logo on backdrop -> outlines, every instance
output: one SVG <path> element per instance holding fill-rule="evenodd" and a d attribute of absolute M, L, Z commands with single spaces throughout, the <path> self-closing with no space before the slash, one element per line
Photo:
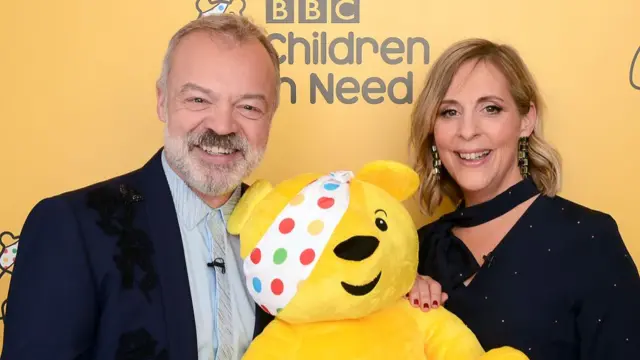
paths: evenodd
<path fill-rule="evenodd" d="M 409 104 L 413 103 L 414 83 L 413 71 L 393 74 L 392 66 L 402 64 L 430 64 L 430 44 L 424 37 L 398 37 L 390 36 L 385 38 L 366 36 L 359 36 L 355 33 L 365 22 L 362 18 L 361 4 L 373 5 L 369 2 L 357 0 L 266 0 L 265 22 L 275 27 L 281 24 L 290 30 L 290 24 L 298 24 L 297 29 L 308 29 L 313 32 L 309 35 L 302 36 L 291 30 L 286 33 L 280 33 L 270 29 L 269 39 L 279 51 L 281 64 L 292 65 L 302 63 L 307 66 L 350 66 L 359 65 L 370 66 L 370 62 L 381 61 L 388 66 L 383 72 L 390 77 L 370 76 L 365 78 L 339 77 L 332 72 L 322 73 L 311 70 L 304 75 L 309 77 L 309 91 L 304 91 L 311 104 L 315 104 L 322 100 L 330 105 L 336 102 L 344 104 L 354 104 L 358 103 L 379 104 L 390 101 L 395 104 Z M 214 14 L 233 13 L 244 15 L 246 7 L 245 0 L 198 0 L 195 4 L 200 17 Z M 298 85 L 300 79 L 284 76 L 280 80 L 289 86 L 291 104 L 298 104 L 301 91 Z M 343 36 L 330 37 L 326 31 L 320 31 L 315 29 L 329 27 Z M 381 24 L 369 23 L 369 27 L 376 27 Z"/>
<path fill-rule="evenodd" d="M 296 6 L 298 7 L 297 18 L 297 23 L 324 24 L 341 23 L 343 24 L 360 23 L 360 0 L 266 0 L 266 23 L 296 23 Z"/>
<path fill-rule="evenodd" d="M 640 47 L 638 47 L 633 58 L 631 62 L 629 74 L 629 81 L 632 87 L 637 90 L 640 90 Z"/>
<path fill-rule="evenodd" d="M 5 288 L 8 288 L 17 252 L 19 240 L 19 236 L 13 235 L 10 231 L 0 232 L 0 283 L 6 284 Z M 0 321 L 3 321 L 6 313 L 6 299 L 4 299 L 1 304 L 0 309 Z"/>
<path fill-rule="evenodd" d="M 198 18 L 209 15 L 227 13 L 243 15 L 246 5 L 245 0 L 196 0 L 195 6 L 199 14 Z"/>
<path fill-rule="evenodd" d="M 359 65 L 370 66 L 372 61 L 381 61 L 388 66 L 382 73 L 392 76 L 385 81 L 379 76 L 370 76 L 365 78 L 345 77 L 337 77 L 334 73 L 322 74 L 310 70 L 305 76 L 309 76 L 308 100 L 313 105 L 321 100 L 332 105 L 336 101 L 343 104 L 354 104 L 358 103 L 379 104 L 389 101 L 396 104 L 411 104 L 413 100 L 413 71 L 395 75 L 392 65 L 405 64 L 429 64 L 430 54 L 429 42 L 424 37 L 407 37 L 403 38 L 391 36 L 385 38 L 355 35 L 367 21 L 362 16 L 361 5 L 377 6 L 368 1 L 352 0 L 266 0 L 265 20 L 267 24 L 282 25 L 298 24 L 297 29 L 308 29 L 312 32 L 311 36 L 299 36 L 292 30 L 285 33 L 271 32 L 269 38 L 280 54 L 280 63 L 290 65 L 302 63 L 308 66 L 314 65 L 349 66 Z M 298 101 L 300 90 L 296 80 L 285 76 L 281 79 L 283 84 L 288 84 L 290 89 L 290 102 L 295 105 Z M 339 32 L 343 35 L 331 38 L 326 31 L 316 29 L 331 28 L 332 32 Z M 367 23 L 370 28 L 379 27 L 379 23 Z"/>

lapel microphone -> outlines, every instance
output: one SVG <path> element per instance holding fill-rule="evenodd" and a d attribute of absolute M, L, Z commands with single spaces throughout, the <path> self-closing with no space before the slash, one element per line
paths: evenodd
<path fill-rule="evenodd" d="M 486 255 L 483 256 L 483 259 L 486 263 L 487 261 L 487 268 L 489 268 L 492 266 L 494 259 L 495 255 L 494 257 L 493 250 Z"/>
<path fill-rule="evenodd" d="M 210 267 L 216 267 L 220 268 L 222 273 L 226 273 L 226 268 L 225 263 L 223 258 L 217 257 L 219 258 L 215 258 L 213 262 L 207 263 L 207 266 Z"/>

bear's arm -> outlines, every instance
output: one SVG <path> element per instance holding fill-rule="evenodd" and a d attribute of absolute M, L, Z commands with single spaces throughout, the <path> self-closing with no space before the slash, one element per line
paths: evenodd
<path fill-rule="evenodd" d="M 456 315 L 441 307 L 424 312 L 419 309 L 412 307 L 408 301 L 404 301 L 403 307 L 409 312 L 416 321 L 421 332 L 424 336 L 425 355 L 430 360 L 461 359 L 479 359 L 485 352 L 481 345 L 473 333 Z"/>
<path fill-rule="evenodd" d="M 260 335 L 253 340 L 248 349 L 241 360 L 296 360 L 297 349 L 299 348 L 298 338 L 290 326 L 278 319 L 273 319 Z"/>

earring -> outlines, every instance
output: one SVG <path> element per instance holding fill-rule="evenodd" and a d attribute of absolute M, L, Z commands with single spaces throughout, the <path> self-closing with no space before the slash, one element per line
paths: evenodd
<path fill-rule="evenodd" d="M 433 167 L 432 174 L 433 174 L 437 177 L 440 175 L 441 171 L 441 162 L 437 149 L 435 145 L 432 145 L 431 149 L 433 161 Z"/>
<path fill-rule="evenodd" d="M 525 179 L 530 175 L 529 171 L 528 162 L 528 156 L 529 148 L 528 137 L 520 137 L 519 142 L 518 149 L 519 147 L 518 156 L 518 165 L 520 169 L 521 174 Z"/>

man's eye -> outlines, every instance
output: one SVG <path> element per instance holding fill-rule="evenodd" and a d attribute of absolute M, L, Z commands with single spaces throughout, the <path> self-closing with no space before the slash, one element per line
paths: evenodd
<path fill-rule="evenodd" d="M 182 100 L 185 108 L 194 111 L 198 111 L 207 109 L 211 104 L 211 102 L 204 98 L 200 97 L 189 97 Z"/>
<path fill-rule="evenodd" d="M 241 111 L 246 112 L 254 113 L 258 115 L 263 113 L 264 111 L 259 106 L 255 106 L 247 104 L 243 104 L 238 107 Z"/>
<path fill-rule="evenodd" d="M 253 119 L 257 119 L 261 118 L 264 114 L 264 112 L 260 107 L 247 104 L 242 104 L 237 107 L 239 114 L 246 118 Z"/>

